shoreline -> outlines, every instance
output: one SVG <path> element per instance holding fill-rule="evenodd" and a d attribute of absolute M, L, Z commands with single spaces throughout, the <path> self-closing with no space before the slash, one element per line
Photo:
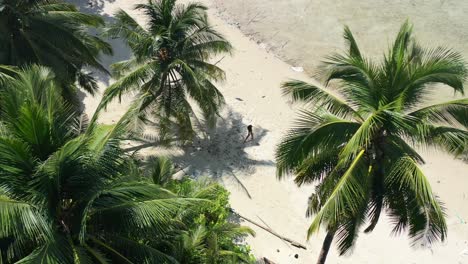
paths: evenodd
<path fill-rule="evenodd" d="M 414 25 L 414 34 L 423 46 L 447 46 L 459 52 L 468 60 L 468 48 L 465 44 L 468 40 L 468 33 L 465 29 L 468 25 L 468 21 L 464 15 L 468 10 L 468 2 L 461 0 L 452 0 L 430 1 L 419 0 L 390 2 L 385 0 L 363 1 L 358 2 L 345 0 L 329 2 L 309 0 L 293 0 L 289 1 L 275 0 L 259 0 L 255 1 L 235 0 L 230 1 L 216 0 L 208 0 L 210 6 L 217 10 L 220 15 L 227 23 L 234 24 L 247 36 L 262 44 L 284 61 L 295 66 L 303 66 L 306 71 L 311 73 L 322 59 L 330 53 L 343 50 L 344 44 L 342 37 L 344 26 L 348 25 L 353 32 L 364 55 L 371 58 L 380 58 L 390 45 L 401 24 L 407 20 Z"/>

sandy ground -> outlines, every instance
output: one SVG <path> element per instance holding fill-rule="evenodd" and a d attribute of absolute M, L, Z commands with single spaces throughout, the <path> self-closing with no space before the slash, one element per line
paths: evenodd
<path fill-rule="evenodd" d="M 239 21 L 247 21 L 245 17 L 255 16 L 255 8 L 265 7 L 268 12 L 263 15 L 269 18 L 260 29 L 265 36 L 274 30 L 278 31 L 277 36 L 289 36 L 288 53 L 276 50 L 280 56 L 292 56 L 290 62 L 306 57 L 311 68 L 320 56 L 341 47 L 341 24 L 352 19 L 343 15 L 351 6 L 351 2 L 336 6 L 334 10 L 326 10 L 333 5 L 325 1 L 310 1 L 323 9 L 311 9 L 317 17 L 307 18 L 312 11 L 304 7 L 293 12 L 295 7 L 288 5 L 290 1 L 270 0 L 246 1 L 234 0 L 228 1 L 202 0 L 209 6 L 221 9 L 210 9 L 211 21 L 232 43 L 236 50 L 233 56 L 223 58 L 219 65 L 227 72 L 227 81 L 220 85 L 227 104 L 217 128 L 209 133 L 210 140 L 199 140 L 190 148 L 171 151 L 176 162 L 184 166 L 191 165 L 187 170 L 193 176 L 206 175 L 221 180 L 231 193 L 231 205 L 239 213 L 271 228 L 280 234 L 307 245 L 307 250 L 298 249 L 254 226 L 257 236 L 247 240 L 257 258 L 266 257 L 280 264 L 315 262 L 320 249 L 324 233 L 319 234 L 306 241 L 306 230 L 310 222 L 305 216 L 307 198 L 312 190 L 311 186 L 297 188 L 291 180 L 277 181 L 275 175 L 274 148 L 294 118 L 294 109 L 280 93 L 279 86 L 282 81 L 292 78 L 311 80 L 303 73 L 293 72 L 290 65 L 277 58 L 270 50 L 268 44 L 258 45 L 257 41 L 243 34 L 234 20 L 227 17 L 226 10 L 238 13 Z M 389 224 L 384 217 L 372 234 L 361 236 L 352 255 L 339 257 L 333 247 L 327 263 L 468 263 L 468 211 L 467 200 L 468 172 L 466 164 L 439 153 L 425 153 L 427 164 L 423 167 L 435 190 L 446 204 L 449 235 L 447 242 L 435 245 L 429 250 L 416 250 L 411 248 L 405 236 L 391 236 Z M 358 31 L 358 38 L 367 38 L 368 43 L 362 47 L 370 48 L 372 52 L 384 49 L 387 42 L 369 33 L 376 32 L 391 37 L 398 27 L 385 25 L 386 19 L 399 19 L 403 16 L 382 10 L 382 17 L 376 17 L 366 11 L 372 1 L 368 1 L 368 6 L 364 5 L 350 11 L 353 15 L 367 13 L 355 23 L 369 21 L 369 32 Z M 82 0 L 69 0 L 80 5 L 83 10 L 104 15 L 108 21 L 119 7 L 129 11 L 133 4 L 142 1 L 122 0 L 90 0 L 94 4 L 90 7 Z M 447 27 L 443 40 L 464 52 L 468 58 L 467 48 L 462 47 L 466 43 L 468 31 L 462 32 L 461 19 L 453 22 L 444 21 L 445 25 L 453 23 L 454 27 Z M 109 106 L 108 111 L 101 116 L 101 122 L 113 123 L 122 115 L 131 96 L 127 96 L 121 104 L 116 103 Z M 326 25 L 340 25 L 340 29 L 327 31 L 319 36 L 317 41 L 303 41 L 298 32 L 301 27 L 308 36 L 319 29 L 313 25 L 320 22 Z M 116 56 L 102 59 L 106 65 L 130 57 L 128 49 L 118 41 L 113 41 Z M 86 113 L 92 114 L 101 97 L 84 97 Z M 428 8 L 434 5 L 441 9 L 446 8 L 450 1 L 410 1 L 417 6 L 421 3 Z M 254 124 L 255 140 L 244 145 L 241 141 L 246 132 L 247 124 Z M 450 12 L 465 15 L 467 4 L 460 4 L 460 9 L 452 8 Z M 99 75 L 100 84 L 103 90 L 113 80 Z M 288 18 L 284 12 L 292 12 L 296 24 L 287 25 Z M 423 37 L 432 35 L 431 39 L 436 39 L 439 32 L 424 31 Z M 383 5 L 404 10 L 400 5 L 403 1 Z M 414 14 L 424 17 L 424 13 L 413 10 L 409 15 Z M 426 27 L 431 28 L 438 24 L 431 20 Z M 146 149 L 144 153 L 155 154 L 155 149 Z M 241 14 L 242 8 L 246 8 L 250 13 Z M 297 26 L 312 21 L 316 23 Z M 443 14 L 435 18 L 446 18 Z M 308 3 L 297 0 L 301 5 Z M 276 14 L 276 19 L 268 15 Z"/>

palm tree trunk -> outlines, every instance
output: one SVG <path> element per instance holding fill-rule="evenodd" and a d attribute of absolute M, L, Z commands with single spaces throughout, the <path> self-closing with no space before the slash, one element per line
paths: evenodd
<path fill-rule="evenodd" d="M 317 264 L 325 264 L 326 259 L 330 248 L 336 231 L 332 230 L 334 231 L 328 231 L 323 242 L 322 248 L 318 259 Z"/>

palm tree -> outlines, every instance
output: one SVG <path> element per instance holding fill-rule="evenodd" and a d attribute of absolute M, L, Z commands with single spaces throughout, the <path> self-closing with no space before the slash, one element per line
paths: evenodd
<path fill-rule="evenodd" d="M 197 3 L 185 5 L 177 5 L 175 0 L 149 0 L 147 4 L 138 4 L 134 8 L 143 12 L 147 22 L 147 26 L 141 26 L 128 14 L 121 9 L 116 15 L 116 22 L 106 31 L 109 36 L 122 38 L 131 49 L 134 55 L 131 59 L 114 64 L 112 68 L 115 75 L 121 78 L 105 91 L 100 109 L 104 107 L 114 99 L 132 91 L 137 91 L 136 99 L 139 105 L 140 118 L 144 119 L 148 124 L 150 115 L 156 118 L 157 122 L 152 124 L 158 126 L 162 135 L 176 128 L 180 129 L 178 134 L 183 138 L 189 138 L 193 135 L 194 129 L 192 123 L 194 119 L 198 121 L 189 99 L 196 103 L 207 121 L 212 125 L 224 101 L 222 94 L 212 82 L 224 80 L 224 72 L 214 64 L 207 62 L 211 57 L 231 50 L 231 46 L 207 21 L 206 7 Z"/>
<path fill-rule="evenodd" d="M 0 95 L 2 110 L 0 130 L 0 263 L 11 263 L 174 263 L 175 259 L 158 249 L 159 241 L 164 240 L 173 227 L 175 212 L 190 204 L 200 204 L 203 200 L 182 198 L 156 184 L 127 178 L 130 160 L 119 147 L 121 137 L 127 122 L 121 121 L 114 126 L 85 125 L 77 114 L 64 101 L 60 94 L 61 90 L 50 70 L 37 66 L 33 66 L 19 73 L 14 80 L 9 81 Z"/>
<path fill-rule="evenodd" d="M 176 232 L 171 240 L 174 241 L 169 248 L 172 256 L 180 263 L 204 263 L 208 264 L 229 263 L 255 263 L 253 258 L 248 249 L 244 245 L 237 243 L 245 237 L 249 235 L 255 236 L 254 231 L 247 227 L 231 222 L 228 218 L 230 214 L 229 207 L 229 195 L 228 191 L 218 184 L 206 178 L 194 180 L 184 177 L 181 179 L 171 179 L 176 170 L 173 162 L 167 157 L 162 156 L 147 158 L 143 166 L 139 167 L 142 171 L 135 174 L 142 175 L 156 183 L 174 192 L 180 197 L 207 200 L 211 202 L 205 206 L 200 206 L 191 210 L 180 210 L 178 214 L 180 232 Z"/>
<path fill-rule="evenodd" d="M 107 71 L 98 61 L 99 53 L 111 54 L 111 48 L 109 44 L 88 32 L 88 28 L 97 28 L 105 25 L 101 16 L 85 14 L 78 11 L 74 5 L 55 0 L 2 0 L 0 4 L 0 64 L 19 66 L 23 66 L 33 63 L 45 65 L 52 69 L 61 83 L 66 85 L 61 85 L 64 94 L 69 99 L 73 98 L 75 82 L 92 95 L 98 88 L 95 79 L 88 73 L 84 71 L 85 66 L 105 72 Z"/>
<path fill-rule="evenodd" d="M 181 211 L 179 216 L 184 227 L 182 232 L 175 237 L 176 242 L 173 256 L 181 263 L 231 264 L 240 263 L 256 263 L 249 252 L 236 242 L 250 235 L 255 237 L 255 232 L 248 227 L 231 222 L 228 218 L 230 214 L 229 209 L 229 195 L 228 191 L 218 184 L 208 180 L 199 179 L 195 181 L 188 179 L 183 179 L 175 184 L 168 182 L 168 188 L 171 189 L 180 196 L 189 198 L 204 199 L 212 202 L 193 211 Z M 167 165 L 163 158 L 161 163 Z"/>
<path fill-rule="evenodd" d="M 297 185 L 316 183 L 316 191 L 310 196 L 308 214 L 315 216 L 308 231 L 308 237 L 324 225 L 327 233 L 318 263 L 324 263 L 333 238 L 337 238 L 340 255 L 351 249 L 363 224 L 369 223 L 364 232 L 372 232 L 383 210 L 390 216 L 395 234 L 407 230 L 415 245 L 424 245 L 447 238 L 447 230 L 443 206 L 433 191 L 420 165 L 425 163 L 415 147 L 433 147 L 455 155 L 461 154 L 468 145 L 468 98 L 433 104 L 429 100 L 431 92 L 442 87 L 434 84 L 442 84 L 463 95 L 464 89 L 463 85 L 467 71 L 459 53 L 441 47 L 430 49 L 422 48 L 412 37 L 412 27 L 407 21 L 401 28 L 393 45 L 381 61 L 377 62 L 368 59 L 363 56 L 349 28 L 345 27 L 344 36 L 349 48 L 347 53 L 330 55 L 318 74 L 327 86 L 330 81 L 336 81 L 337 95 L 316 85 L 295 80 L 284 83 L 282 87 L 285 95 L 291 96 L 293 101 L 304 102 L 307 108 L 299 112 L 300 116 L 293 127 L 278 146 L 276 154 L 279 179 L 294 173 Z"/>
<path fill-rule="evenodd" d="M 212 226 L 208 226 L 204 223 L 199 224 L 190 228 L 190 229 L 182 231 L 182 234 L 178 236 L 177 240 L 180 245 L 176 245 L 175 254 L 176 259 L 181 263 L 187 263 L 226 264 L 233 264 L 244 263 L 248 264 L 255 263 L 248 253 L 240 251 L 235 251 L 238 249 L 233 245 L 232 241 L 240 237 L 243 237 L 254 234 L 250 228 L 232 223 L 227 223 L 218 223 Z"/>

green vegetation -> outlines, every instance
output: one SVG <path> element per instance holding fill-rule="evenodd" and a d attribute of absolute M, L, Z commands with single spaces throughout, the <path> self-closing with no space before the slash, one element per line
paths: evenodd
<path fill-rule="evenodd" d="M 181 181 L 171 180 L 168 173 L 173 173 L 173 166 L 168 159 L 151 159 L 144 170 L 134 169 L 136 161 L 120 149 L 121 139 L 126 135 L 126 122 L 124 118 L 115 125 L 109 126 L 89 124 L 66 103 L 60 95 L 61 89 L 52 72 L 42 66 L 32 66 L 17 74 L 15 79 L 7 81 L 0 96 L 1 102 L 0 151 L 0 259 L 2 263 L 195 263 L 249 263 L 253 260 L 247 248 L 234 242 L 253 231 L 228 221 L 228 192 L 216 184 L 203 184 L 187 179 Z"/>
<path fill-rule="evenodd" d="M 143 167 L 142 174 L 147 173 L 146 178 L 152 178 L 155 183 L 157 182 L 180 197 L 190 198 L 205 199 L 211 201 L 211 203 L 200 204 L 196 210 L 182 212 L 177 216 L 183 225 L 184 230 L 174 239 L 175 243 L 173 254 L 179 263 L 255 263 L 255 258 L 249 254 L 249 248 L 244 245 L 235 243 L 236 241 L 248 235 L 255 235 L 251 229 L 231 222 L 229 218 L 231 215 L 229 211 L 229 193 L 220 185 L 207 179 L 200 179 L 196 181 L 186 178 L 179 180 L 174 180 L 168 177 L 174 173 L 174 167 L 171 161 L 165 157 L 149 158 L 147 162 Z"/>
<path fill-rule="evenodd" d="M 98 37 L 88 33 L 89 28 L 99 28 L 105 25 L 101 16 L 80 13 L 74 5 L 54 0 L 1 0 L 0 5 L 0 65 L 24 66 L 34 63 L 44 65 L 52 69 L 61 85 L 63 96 L 70 100 L 75 100 L 75 86 L 77 85 L 93 95 L 97 90 L 97 85 L 93 75 L 83 70 L 86 66 L 103 72 L 107 71 L 97 60 L 99 54 L 112 54 L 110 45 Z"/>
<path fill-rule="evenodd" d="M 225 100 L 214 84 L 225 79 L 224 71 L 210 61 L 216 56 L 232 52 L 228 41 L 208 23 L 206 7 L 198 3 L 180 5 L 174 0 L 152 0 L 134 7 L 148 19 L 144 27 L 123 10 L 117 11 L 115 23 L 106 27 L 100 16 L 81 13 L 74 5 L 58 0 L 0 0 L 0 263 L 210 263 L 256 263 L 248 246 L 242 243 L 245 236 L 254 235 L 253 230 L 239 225 L 230 209 L 228 192 L 220 185 L 207 179 L 173 178 L 177 171 L 170 158 L 140 156 L 122 148 L 123 142 L 135 139 L 143 127 L 155 130 L 161 142 L 192 140 L 198 127 L 214 125 Z M 363 56 L 350 30 L 346 26 L 344 36 L 349 48 L 348 52 L 329 56 L 318 74 L 326 86 L 333 81 L 337 95 L 318 86 L 295 80 L 283 84 L 283 93 L 305 106 L 294 126 L 278 146 L 276 156 L 279 179 L 293 174 L 298 185 L 316 183 L 316 189 L 309 199 L 308 216 L 315 216 L 308 231 L 308 237 L 324 226 L 327 232 L 318 263 L 324 263 L 333 240 L 337 241 L 339 253 L 344 254 L 353 248 L 360 230 L 372 232 L 384 211 L 390 217 L 395 234 L 406 231 L 415 244 L 423 246 L 446 239 L 447 231 L 443 207 L 420 167 L 425 162 L 416 149 L 434 147 L 456 156 L 468 154 L 468 98 L 433 104 L 428 100 L 432 90 L 446 87 L 463 94 L 467 70 L 460 54 L 444 48 L 424 49 L 413 39 L 411 26 L 405 22 L 392 46 L 381 61 L 376 62 Z M 93 95 L 99 87 L 90 70 L 107 71 L 98 59 L 101 54 L 112 54 L 111 46 L 97 34 L 102 28 L 106 37 L 121 38 L 133 52 L 131 59 L 111 65 L 117 81 L 105 90 L 103 98 L 90 122 L 77 106 L 77 87 L 81 88 Z M 133 103 L 122 118 L 114 125 L 104 125 L 97 122 L 100 113 L 111 101 L 136 91 Z M 202 114 L 201 121 L 195 114 L 199 109 Z"/>
<path fill-rule="evenodd" d="M 173 210 L 194 201 L 181 199 L 158 186 L 124 179 L 128 159 L 119 148 L 119 141 L 113 137 L 106 137 L 115 127 L 98 127 L 88 136 L 82 135 L 84 125 L 76 114 L 62 100 L 59 87 L 53 80 L 53 74 L 44 68 L 33 66 L 20 75 L 11 85 L 7 85 L 2 96 L 2 125 L 0 141 L 1 149 L 0 158 L 2 166 L 0 170 L 1 186 L 0 218 L 2 229 L 0 235 L 5 249 L 3 258 L 8 262 L 15 261 L 27 263 L 45 262 L 50 263 L 90 263 L 93 259 L 98 262 L 109 260 L 128 262 L 129 259 L 137 259 L 152 256 L 163 260 L 165 255 L 139 242 L 146 238 L 134 234 L 150 234 L 155 237 L 163 235 Z"/>
<path fill-rule="evenodd" d="M 171 179 L 174 171 L 172 162 L 166 158 L 152 158 L 141 164 L 121 148 L 122 140 L 134 138 L 131 128 L 134 117 L 142 118 L 141 113 L 151 112 L 157 119 L 153 121 L 161 125 L 161 133 L 173 132 L 171 122 L 175 120 L 181 129 L 177 132 L 183 139 L 193 135 L 191 119 L 195 117 L 186 97 L 186 93 L 199 104 L 207 120 L 213 121 L 223 103 L 222 95 L 211 82 L 222 80 L 225 72 L 206 61 L 212 56 L 230 50 L 230 44 L 209 26 L 204 5 L 192 4 L 185 7 L 175 5 L 175 1 L 152 1 L 136 7 L 152 18 L 146 31 L 122 10 L 117 15 L 117 22 L 107 30 L 107 36 L 122 37 L 135 54 L 133 59 L 113 65 L 114 72 L 122 78 L 107 90 L 99 111 L 113 98 L 135 88 L 141 89 L 140 96 L 124 117 L 115 125 L 99 125 L 96 121 L 100 111 L 96 112 L 91 122 L 75 108 L 77 85 L 94 95 L 98 87 L 94 78 L 85 68 L 108 72 L 98 61 L 99 54 L 111 54 L 111 46 L 100 38 L 89 33 L 90 28 L 99 29 L 105 25 L 101 16 L 80 13 L 74 5 L 54 0 L 3 0 L 0 6 L 0 263 L 11 263 L 250 263 L 254 261 L 247 246 L 237 243 L 248 235 L 253 235 L 253 231 L 229 221 L 228 192 L 216 183 L 203 183 L 187 179 L 178 181 Z"/>
<path fill-rule="evenodd" d="M 434 89 L 441 89 L 434 84 L 442 84 L 462 94 L 467 71 L 460 55 L 452 50 L 441 48 L 428 49 L 420 46 L 413 38 L 411 24 L 405 23 L 401 28 L 394 43 L 381 62 L 375 62 L 363 56 L 350 30 L 346 26 L 344 34 L 349 50 L 346 54 L 336 54 L 329 56 L 318 74 L 326 85 L 336 79 L 337 96 L 317 86 L 299 81 L 290 81 L 283 84 L 283 92 L 295 101 L 307 103 L 294 126 L 278 146 L 277 153 L 278 176 L 282 178 L 288 174 L 294 174 L 296 184 L 317 183 L 316 191 L 310 197 L 308 215 L 315 215 L 308 231 L 308 236 L 318 231 L 321 225 L 328 231 L 318 263 L 324 263 L 333 238 L 337 238 L 337 244 L 340 254 L 350 251 L 355 242 L 361 227 L 368 222 L 364 232 L 371 232 L 376 225 L 383 210 L 389 216 L 395 233 L 406 231 L 416 244 L 426 245 L 438 240 L 445 240 L 447 230 L 443 206 L 433 191 L 420 166 L 424 161 L 414 147 L 436 147 L 456 156 L 462 153 L 468 144 L 468 98 L 435 104 L 429 104 L 428 97 Z"/>
<path fill-rule="evenodd" d="M 196 118 L 187 98 L 193 99 L 202 110 L 205 119 L 212 124 L 223 103 L 223 97 L 211 82 L 224 79 L 224 71 L 206 61 L 213 55 L 230 51 L 231 45 L 208 24 L 205 6 L 197 4 L 179 6 L 173 1 L 150 1 L 144 5 L 136 6 L 152 19 L 146 31 L 122 10 L 117 15 L 117 22 L 109 27 L 106 34 L 113 37 L 122 37 L 135 54 L 133 59 L 113 65 L 114 72 L 122 78 L 106 90 L 104 99 L 91 121 L 76 107 L 77 85 L 92 94 L 99 89 L 93 75 L 85 72 L 84 68 L 107 72 L 97 59 L 100 54 L 111 54 L 111 46 L 100 38 L 89 33 L 90 29 L 104 27 L 102 17 L 80 13 L 74 5 L 54 0 L 5 0 L 0 2 L 0 263 L 255 263 L 250 250 L 242 241 L 244 237 L 255 234 L 251 229 L 241 226 L 230 219 L 229 194 L 223 187 L 212 182 L 187 179 L 173 180 L 174 166 L 170 159 L 162 157 L 147 158 L 143 162 L 134 152 L 131 156 L 121 148 L 122 140 L 135 139 L 134 120 L 139 119 L 151 122 L 144 114 L 151 113 L 162 134 L 175 132 L 182 138 L 190 138 L 194 133 L 191 123 Z M 140 95 L 124 117 L 114 125 L 101 125 L 96 122 L 100 111 L 114 96 L 119 96 L 132 89 L 138 89 Z M 181 129 L 174 131 L 172 122 Z"/>
<path fill-rule="evenodd" d="M 146 26 L 141 26 L 128 14 L 121 9 L 116 15 L 117 22 L 111 25 L 106 33 L 112 37 L 121 37 L 133 52 L 133 58 L 112 65 L 113 73 L 120 79 L 106 90 L 100 108 L 104 107 L 112 100 L 130 91 L 137 91 L 135 103 L 138 107 L 139 118 L 158 129 L 162 137 L 168 133 L 176 131 L 178 136 L 184 139 L 190 139 L 194 133 L 194 126 L 192 122 L 199 122 L 189 100 L 190 99 L 200 108 L 208 125 L 214 125 L 216 116 L 224 102 L 223 96 L 212 82 L 224 80 L 224 71 L 215 65 L 208 62 L 210 57 L 231 51 L 231 45 L 217 32 L 210 25 L 207 20 L 206 7 L 198 3 L 193 3 L 186 5 L 177 5 L 175 0 L 167 0 L 155 1 L 151 0 L 146 4 L 139 4 L 134 8 L 144 13 L 148 22 Z"/>

